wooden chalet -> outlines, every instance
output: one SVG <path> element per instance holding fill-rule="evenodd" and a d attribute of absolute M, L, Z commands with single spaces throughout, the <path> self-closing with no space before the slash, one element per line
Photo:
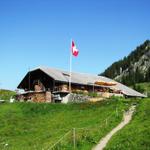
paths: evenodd
<path fill-rule="evenodd" d="M 65 96 L 69 93 L 69 79 L 70 77 L 69 72 L 57 69 L 44 67 L 40 67 L 35 69 L 28 72 L 20 83 L 17 88 L 19 89 L 23 89 L 24 91 L 23 93 L 18 95 L 18 99 L 23 100 L 30 100 L 36 102 L 52 102 L 56 100 L 61 102 L 61 98 Z M 96 92 L 103 96 L 107 93 L 107 97 L 114 95 L 119 95 L 133 97 L 144 97 L 146 96 L 126 86 L 111 79 L 101 76 L 79 73 L 72 72 L 71 75 L 71 86 L 72 92 L 79 93 L 83 93 Z"/>

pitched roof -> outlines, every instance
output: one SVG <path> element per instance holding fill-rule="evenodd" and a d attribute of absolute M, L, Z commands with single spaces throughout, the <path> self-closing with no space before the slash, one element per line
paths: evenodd
<path fill-rule="evenodd" d="M 118 90 L 121 90 L 125 95 L 130 96 L 142 97 L 146 97 L 146 96 L 126 86 L 120 83 L 108 78 L 103 76 L 93 75 L 89 74 L 81 73 L 72 72 L 71 75 L 71 82 L 73 83 L 85 85 L 92 85 L 97 81 L 112 82 L 116 82 L 117 84 L 113 86 L 112 87 Z M 37 68 L 31 71 L 33 71 L 39 69 L 45 73 L 49 76 L 53 78 L 54 80 L 64 82 L 69 82 L 69 78 L 70 76 L 68 71 L 65 71 L 58 69 L 44 67 L 40 67 L 38 68 Z"/>

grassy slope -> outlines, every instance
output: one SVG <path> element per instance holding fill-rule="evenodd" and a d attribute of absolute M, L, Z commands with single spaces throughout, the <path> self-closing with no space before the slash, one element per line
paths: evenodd
<path fill-rule="evenodd" d="M 137 83 L 133 86 L 130 87 L 134 89 L 135 89 L 135 90 L 148 96 L 149 98 L 150 96 L 150 82 L 144 82 L 142 83 Z"/>
<path fill-rule="evenodd" d="M 144 92 L 145 90 L 145 94 L 147 94 L 150 98 L 150 82 L 147 82 L 143 83 L 138 83 L 135 85 L 140 86 L 140 87 Z"/>
<path fill-rule="evenodd" d="M 133 119 L 129 125 L 128 125 L 123 129 L 118 132 L 110 141 L 105 149 L 108 150 L 145 150 L 150 150 L 150 99 L 144 99 L 146 100 L 141 100 L 137 108 L 137 110 L 133 118 Z"/>
<path fill-rule="evenodd" d="M 148 91 L 150 91 L 150 82 L 146 82 L 142 83 L 138 83 L 135 85 L 139 85 L 144 89 Z"/>
<path fill-rule="evenodd" d="M 0 89 L 0 99 L 5 100 L 9 100 L 12 95 L 13 97 L 16 93 L 13 91 L 8 90 L 4 90 Z"/>
<path fill-rule="evenodd" d="M 77 149 L 81 149 L 86 150 L 90 149 L 94 144 L 99 141 L 100 137 L 102 137 L 115 126 L 121 121 L 122 115 L 121 110 L 126 108 L 125 102 L 116 100 L 109 101 L 101 102 L 90 104 L 91 103 L 77 104 L 70 104 L 66 105 L 60 104 L 42 104 L 28 103 L 0 104 L 0 149 L 20 150 L 29 150 L 46 148 L 47 149 L 50 145 L 54 143 L 63 135 L 69 130 L 73 128 L 73 127 L 77 128 L 84 127 L 95 126 L 91 132 L 85 131 L 84 130 L 84 134 L 81 134 L 81 131 L 77 130 L 77 136 Z M 101 129 L 97 127 L 103 123 L 103 120 L 107 118 L 110 114 L 114 114 L 109 120 L 107 126 Z M 115 117 L 115 110 L 117 106 L 119 113 L 119 117 Z M 71 144 L 70 146 L 71 141 L 65 149 L 72 149 Z"/>

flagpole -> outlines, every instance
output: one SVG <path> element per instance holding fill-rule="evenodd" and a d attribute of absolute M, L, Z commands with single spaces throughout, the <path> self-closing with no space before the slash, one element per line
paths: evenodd
<path fill-rule="evenodd" d="M 30 90 L 30 67 L 28 68 L 29 72 L 29 92 Z"/>
<path fill-rule="evenodd" d="M 71 74 L 72 70 L 72 38 L 71 40 L 71 44 L 70 49 L 71 47 L 70 54 L 70 68 L 69 81 L 69 93 L 71 93 L 71 78 L 72 72 Z"/>

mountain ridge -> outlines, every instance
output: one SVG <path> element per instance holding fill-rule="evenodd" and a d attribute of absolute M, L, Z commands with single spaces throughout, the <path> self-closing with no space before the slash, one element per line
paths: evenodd
<path fill-rule="evenodd" d="M 120 60 L 115 62 L 102 73 L 98 75 L 102 75 L 111 78 L 120 82 L 127 85 L 132 85 L 136 83 L 145 82 L 150 82 L 150 40 L 146 40 L 144 43 L 139 46 L 134 50 L 126 57 Z"/>

